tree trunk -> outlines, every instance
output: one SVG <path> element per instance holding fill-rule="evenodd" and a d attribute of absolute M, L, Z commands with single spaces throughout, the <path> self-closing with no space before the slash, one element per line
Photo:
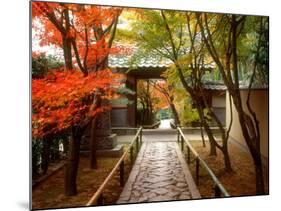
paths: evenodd
<path fill-rule="evenodd" d="M 261 195 L 265 194 L 264 189 L 264 182 L 262 165 L 260 147 L 260 139 L 258 135 L 259 133 L 259 129 L 258 124 L 255 129 L 255 127 L 251 117 L 243 110 L 241 98 L 239 91 L 239 90 L 232 95 L 234 104 L 236 108 L 238 114 L 239 120 L 244 138 L 248 147 L 255 165 L 256 187 L 256 194 Z"/>
<path fill-rule="evenodd" d="M 179 117 L 174 104 L 172 103 L 170 103 L 170 107 L 172 111 L 175 121 L 175 125 L 177 126 L 181 124 L 180 123 Z"/>
<path fill-rule="evenodd" d="M 216 156 L 217 154 L 216 150 L 216 146 L 214 142 L 210 140 L 209 142 L 210 144 L 210 151 L 209 155 L 212 156 Z"/>
<path fill-rule="evenodd" d="M 202 123 L 200 123 L 200 129 L 201 135 L 203 146 L 203 147 L 207 147 L 206 146 L 204 135 L 204 131 L 202 125 Z"/>
<path fill-rule="evenodd" d="M 224 156 L 225 170 L 227 172 L 232 172 L 233 170 L 231 164 L 229 155 L 228 150 L 227 144 L 223 146 L 222 151 Z"/>
<path fill-rule="evenodd" d="M 211 131 L 208 124 L 205 119 L 204 115 L 203 110 L 197 99 L 198 98 L 193 97 L 193 100 L 196 101 L 196 103 L 195 101 L 197 111 L 198 111 L 201 123 L 199 124 L 202 124 L 208 136 L 210 145 L 210 154 L 208 155 L 212 156 L 216 156 L 217 155 L 215 141 Z"/>
<path fill-rule="evenodd" d="M 67 70 L 69 70 L 73 69 L 72 61 L 71 46 L 71 41 L 70 39 L 65 37 L 65 36 L 62 37 L 63 49 L 64 54 L 65 66 Z"/>
<path fill-rule="evenodd" d="M 77 190 L 76 181 L 78 171 L 79 159 L 80 143 L 82 135 L 76 131 L 77 129 L 72 131 L 72 136 L 70 142 L 70 146 L 68 158 L 67 162 L 65 166 L 65 195 L 68 196 L 73 196 L 77 194 Z"/>
<path fill-rule="evenodd" d="M 68 37 L 70 29 L 70 25 L 69 10 L 67 9 L 65 9 L 64 12 L 65 25 L 65 29 L 66 33 L 62 35 L 63 51 L 64 52 L 65 66 L 67 70 L 73 69 L 72 61 L 71 44 L 71 39 Z"/>
<path fill-rule="evenodd" d="M 97 165 L 96 148 L 96 126 L 97 118 L 98 118 L 96 115 L 92 121 L 91 125 L 91 129 L 90 146 L 90 168 L 93 169 L 97 169 Z"/>
<path fill-rule="evenodd" d="M 69 137 L 63 137 L 63 153 L 66 154 L 68 153 L 69 149 Z"/>
<path fill-rule="evenodd" d="M 260 155 L 257 155 L 254 159 L 255 166 L 256 182 L 256 193 L 257 195 L 261 195 L 265 194 L 264 186 L 263 169 L 262 163 Z"/>

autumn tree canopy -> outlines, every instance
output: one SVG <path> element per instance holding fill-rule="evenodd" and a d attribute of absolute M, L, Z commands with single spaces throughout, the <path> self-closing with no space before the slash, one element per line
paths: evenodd
<path fill-rule="evenodd" d="M 114 83 L 114 77 L 110 70 L 106 70 L 95 72 L 91 72 L 86 78 L 81 72 L 73 71 L 64 72 L 55 70 L 50 72 L 45 78 L 33 80 L 32 89 L 32 105 L 33 113 L 32 117 L 33 133 L 32 133 L 34 137 L 41 137 L 51 133 L 55 133 L 68 128 L 73 125 L 80 124 L 86 124 L 88 119 L 89 119 L 105 109 L 110 109 L 107 107 L 101 107 L 94 110 L 90 108 L 93 106 L 94 97 L 97 90 L 103 93 L 102 98 L 108 98 L 112 97 L 114 91 L 112 87 Z"/>
<path fill-rule="evenodd" d="M 98 6 L 42 2 L 32 2 L 33 29 L 35 30 L 40 46 L 48 46 L 52 45 L 63 50 L 63 55 L 67 72 L 62 72 L 58 70 L 52 70 L 45 78 L 33 80 L 32 84 L 33 132 L 33 136 L 41 137 L 47 134 L 54 133 L 67 128 L 78 123 L 83 120 L 87 120 L 99 111 L 105 110 L 103 108 L 93 110 L 93 102 L 95 94 L 100 93 L 104 99 L 113 94 L 114 81 L 114 77 L 109 69 L 107 69 L 107 59 L 109 54 L 117 53 L 122 51 L 122 47 L 112 47 L 113 39 L 117 23 L 121 10 L 117 9 Z M 39 53 L 33 52 L 34 55 Z"/>
<path fill-rule="evenodd" d="M 90 71 L 94 71 L 105 68 L 107 64 L 107 60 L 109 53 L 111 54 L 118 53 L 122 48 L 117 46 L 112 47 L 113 40 L 118 22 L 118 18 L 122 10 L 118 8 L 111 8 L 99 6 L 89 5 L 68 4 L 58 3 L 34 2 L 32 4 L 33 27 L 37 30 L 37 35 L 40 40 L 40 46 L 51 45 L 63 49 L 66 69 L 73 69 L 73 64 L 86 74 Z"/>
<path fill-rule="evenodd" d="M 36 38 L 41 46 L 53 46 L 57 49 L 61 49 L 63 53 L 65 68 L 50 70 L 39 71 L 44 77 L 33 78 L 32 83 L 32 133 L 33 137 L 44 138 L 49 135 L 54 135 L 66 129 L 71 129 L 70 152 L 65 175 L 65 191 L 66 195 L 77 195 L 76 181 L 79 159 L 79 150 L 82 137 L 87 127 L 94 123 L 98 113 L 110 109 L 110 106 L 103 105 L 101 102 L 104 98 L 111 98 L 115 96 L 115 91 L 118 86 L 118 81 L 119 75 L 112 73 L 108 66 L 108 58 L 109 54 L 121 53 L 124 48 L 112 45 L 115 34 L 119 15 L 123 9 L 90 5 L 57 3 L 43 2 L 32 2 L 32 23 Z M 94 138 L 91 131 L 91 139 L 93 142 Z"/>

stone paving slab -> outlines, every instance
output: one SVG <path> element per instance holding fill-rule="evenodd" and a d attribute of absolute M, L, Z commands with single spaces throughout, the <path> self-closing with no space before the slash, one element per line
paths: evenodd
<path fill-rule="evenodd" d="M 147 136 L 142 146 L 132 170 L 118 201 L 117 204 L 130 203 L 160 201 L 165 201 L 201 198 L 201 197 L 182 155 L 176 142 L 165 142 L 155 141 L 151 142 Z"/>

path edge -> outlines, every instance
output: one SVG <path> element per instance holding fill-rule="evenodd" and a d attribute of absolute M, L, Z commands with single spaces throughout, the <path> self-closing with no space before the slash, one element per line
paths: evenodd
<path fill-rule="evenodd" d="M 181 165 L 183 170 L 183 172 L 185 176 L 186 181 L 188 185 L 190 193 L 191 193 L 192 199 L 198 199 L 202 198 L 196 185 L 190 171 L 186 162 L 183 156 L 182 152 L 181 152 L 177 143 L 173 143 L 175 144 L 175 149 Z"/>
<path fill-rule="evenodd" d="M 133 184 L 135 181 L 139 171 L 140 165 L 142 161 L 143 157 L 145 153 L 143 152 L 146 150 L 147 144 L 146 142 L 143 142 L 141 146 L 141 148 L 138 154 L 132 169 L 127 180 L 123 189 L 120 195 L 118 200 L 117 200 L 116 204 L 122 204 L 126 203 L 127 204 L 131 196 L 132 188 Z"/>

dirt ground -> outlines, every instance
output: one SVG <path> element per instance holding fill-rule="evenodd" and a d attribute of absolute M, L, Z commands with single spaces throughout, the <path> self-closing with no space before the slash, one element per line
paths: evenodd
<path fill-rule="evenodd" d="M 221 182 L 225 188 L 231 196 L 240 196 L 255 195 L 255 175 L 253 162 L 249 153 L 241 149 L 240 147 L 233 143 L 229 142 L 229 151 L 233 172 L 231 173 L 226 173 L 224 170 L 223 156 L 221 152 L 217 151 L 217 157 L 209 156 L 209 149 L 208 142 L 206 147 L 204 148 L 201 141 L 191 141 L 192 146 L 207 163 Z M 199 184 L 198 188 L 203 198 L 210 198 L 214 197 L 214 184 L 212 180 L 203 167 L 200 166 L 199 174 L 200 174 Z M 264 166 L 264 176 L 266 193 L 268 193 L 268 169 Z M 195 162 L 194 156 L 189 167 L 194 179 L 195 177 Z"/>
<path fill-rule="evenodd" d="M 110 172 L 117 162 L 119 158 L 98 158 L 98 169 L 89 169 L 89 158 L 81 157 L 78 174 L 77 185 L 78 195 L 76 196 L 68 197 L 64 195 L 64 169 L 62 169 L 34 188 L 32 192 L 32 203 L 33 209 L 57 208 L 83 206 L 87 203 Z M 231 173 L 225 173 L 224 170 L 223 159 L 222 154 L 218 151 L 217 157 L 209 156 L 209 147 L 208 145 L 204 148 L 201 141 L 191 141 L 191 144 L 200 155 L 207 163 L 224 186 L 231 196 L 238 196 L 255 195 L 255 177 L 253 165 L 250 155 L 234 144 L 230 142 L 229 145 L 229 150 L 232 166 L 234 171 Z M 103 194 L 104 198 L 104 204 L 114 204 L 118 199 L 122 191 L 122 188 L 119 183 L 119 175 L 117 170 L 117 173 L 108 185 Z M 210 177 L 204 169 L 200 166 L 200 179 L 198 188 L 201 194 L 202 198 L 210 198 L 214 197 L 214 184 Z M 129 157 L 128 155 L 125 161 L 125 181 L 128 178 L 131 168 Z M 195 178 L 195 161 L 193 156 L 189 168 L 194 178 Z M 265 167 L 264 174 L 266 191 L 268 192 L 268 171 Z"/>
<path fill-rule="evenodd" d="M 77 187 L 78 195 L 74 196 L 68 197 L 64 195 L 64 169 L 62 169 L 34 188 L 32 192 L 32 205 L 33 209 L 54 208 L 73 207 L 80 206 L 84 206 L 88 202 L 99 187 L 111 171 L 117 162 L 119 158 L 110 158 L 102 157 L 98 158 L 98 169 L 89 169 L 89 158 L 85 157 L 81 157 L 80 159 L 78 175 L 77 182 Z M 122 189 L 119 182 L 119 170 L 117 173 L 108 185 L 106 189 L 103 194 L 104 200 L 104 204 L 114 204 L 118 199 L 121 193 Z M 127 179 L 131 168 L 129 157 L 128 155 L 125 161 L 125 180 Z"/>

